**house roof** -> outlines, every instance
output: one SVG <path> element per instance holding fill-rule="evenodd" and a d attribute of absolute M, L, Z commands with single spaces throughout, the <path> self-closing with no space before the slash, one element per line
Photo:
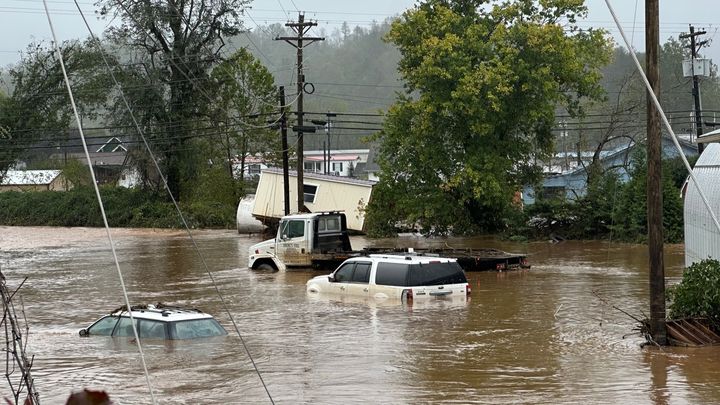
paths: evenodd
<path fill-rule="evenodd" d="M 360 155 L 331 155 L 330 161 L 355 161 L 360 159 Z M 310 161 L 323 161 L 325 160 L 323 156 L 306 156 L 303 160 Z"/>
<path fill-rule="evenodd" d="M 109 153 L 122 151 L 123 152 L 127 152 L 127 148 L 123 144 L 122 140 L 117 137 L 112 137 L 95 151 L 98 153 Z"/>
<path fill-rule="evenodd" d="M 44 150 L 45 152 L 78 153 L 84 153 L 83 144 L 77 129 L 73 128 L 68 130 L 66 136 L 61 139 L 56 136 L 51 140 L 43 139 L 34 144 L 33 148 L 37 150 Z M 99 152 L 126 152 L 125 140 L 118 136 L 113 136 L 105 134 L 85 133 L 85 140 L 91 154 Z"/>
<path fill-rule="evenodd" d="M 312 179 L 344 183 L 367 186 L 372 186 L 378 183 L 374 181 L 340 176 L 328 175 L 316 173 L 308 173 L 310 172 L 302 174 L 304 179 Z M 276 174 L 282 174 L 282 169 L 278 168 L 270 167 L 272 168 L 262 169 L 262 173 L 266 172 Z M 290 177 L 297 177 L 297 172 L 293 170 L 288 171 Z"/>
<path fill-rule="evenodd" d="M 6 186 L 13 185 L 44 185 L 49 184 L 60 175 L 61 171 L 59 170 L 8 170 L 0 180 L 0 185 Z"/>
<path fill-rule="evenodd" d="M 93 166 L 124 166 L 127 159 L 127 154 L 123 151 L 119 151 L 117 152 L 111 152 L 105 153 L 101 152 L 91 153 L 90 155 Z M 82 165 L 87 165 L 87 160 L 84 153 L 69 153 L 67 158 L 77 159 Z"/>
<path fill-rule="evenodd" d="M 626 145 L 618 147 L 612 150 L 604 151 L 600 155 L 600 160 L 603 161 L 614 157 L 620 154 L 627 153 L 637 145 L 635 142 L 631 142 Z M 584 172 L 587 168 L 581 165 L 567 171 L 562 171 L 555 173 L 546 173 L 552 176 L 571 176 L 579 172 Z M 695 145 L 688 141 L 681 139 L 677 139 L 680 146 L 688 149 L 695 150 Z M 672 140 L 671 136 L 663 133 L 662 141 L 669 142 Z"/>

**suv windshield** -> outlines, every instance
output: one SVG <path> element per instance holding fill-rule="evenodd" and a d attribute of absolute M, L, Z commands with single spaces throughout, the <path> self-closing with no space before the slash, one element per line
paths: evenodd
<path fill-rule="evenodd" d="M 422 264 L 411 264 L 380 262 L 378 264 L 375 283 L 379 285 L 400 286 L 426 286 L 464 283 L 468 282 L 461 267 L 455 262 L 434 262 Z"/>

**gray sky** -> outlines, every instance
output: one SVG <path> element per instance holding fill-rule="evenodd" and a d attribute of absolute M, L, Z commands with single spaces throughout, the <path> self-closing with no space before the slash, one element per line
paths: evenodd
<path fill-rule="evenodd" d="M 298 10 L 305 11 L 306 17 L 318 21 L 319 26 L 329 33 L 345 20 L 351 25 L 369 25 L 373 20 L 381 21 L 387 17 L 398 14 L 414 4 L 415 0 L 366 0 L 358 1 L 336 0 L 256 0 L 248 12 L 249 18 L 245 18 L 248 28 L 258 24 L 283 23 L 289 19 L 296 19 Z M 0 67 L 19 61 L 21 52 L 34 40 L 49 40 L 51 36 L 42 0 L 0 0 Z M 713 40 L 718 39 L 702 50 L 705 56 L 720 62 L 720 38 L 718 34 L 720 19 L 716 0 L 662 0 L 660 14 L 660 37 L 662 41 L 688 31 L 688 24 L 692 23 L 699 29 L 705 29 L 708 33 L 704 38 Z M 60 40 L 85 37 L 89 34 L 72 0 L 47 0 L 55 28 Z M 610 0 L 635 49 L 644 50 L 644 0 Z M 623 45 L 604 0 L 586 0 L 590 11 L 588 18 L 581 25 L 605 28 L 614 36 L 619 44 Z M 108 22 L 98 20 L 94 14 L 94 0 L 78 0 L 95 33 L 100 34 Z"/>

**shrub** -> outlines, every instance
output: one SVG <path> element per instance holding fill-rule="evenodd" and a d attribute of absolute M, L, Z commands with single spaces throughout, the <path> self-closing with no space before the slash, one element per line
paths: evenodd
<path fill-rule="evenodd" d="M 684 273 L 680 283 L 668 289 L 668 298 L 671 303 L 669 307 L 669 314 L 671 318 L 699 317 L 707 318 L 715 323 L 720 321 L 720 262 L 714 259 L 706 259 L 687 268 Z"/>

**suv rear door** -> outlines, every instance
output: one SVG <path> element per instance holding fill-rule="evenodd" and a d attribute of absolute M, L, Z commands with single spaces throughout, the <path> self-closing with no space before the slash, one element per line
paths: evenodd
<path fill-rule="evenodd" d="M 467 296 L 467 280 L 463 270 L 455 261 L 446 262 L 438 261 L 431 261 L 428 263 L 422 263 L 410 265 L 410 270 L 408 276 L 408 286 L 412 287 L 414 296 L 421 296 L 426 294 L 432 296 Z"/>

